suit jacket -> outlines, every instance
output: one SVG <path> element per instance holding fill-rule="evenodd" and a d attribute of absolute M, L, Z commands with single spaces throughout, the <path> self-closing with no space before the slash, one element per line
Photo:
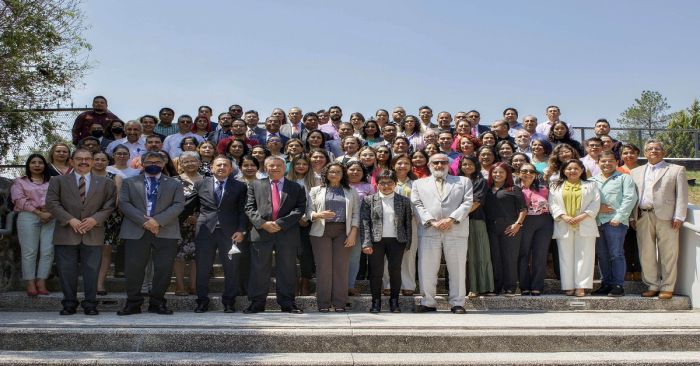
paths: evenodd
<path fill-rule="evenodd" d="M 266 146 L 267 141 L 267 137 L 268 133 L 265 129 L 263 132 L 256 136 L 257 141 L 261 144 Z M 281 134 L 281 132 L 276 133 L 280 138 L 282 142 L 283 147 L 289 139 L 290 138 L 286 136 Z"/>
<path fill-rule="evenodd" d="M 346 205 L 346 216 L 345 220 L 346 228 L 346 234 L 349 234 L 353 226 L 359 229 L 360 223 L 360 201 L 359 197 L 354 189 L 343 188 Z M 307 203 L 307 216 L 310 221 L 312 217 L 312 213 L 317 212 L 325 211 L 325 198 L 327 190 L 324 186 L 310 188 L 309 195 L 310 199 Z M 318 237 L 323 236 L 325 229 L 325 219 L 318 219 L 312 221 L 309 235 Z"/>
<path fill-rule="evenodd" d="M 119 207 L 124 216 L 120 231 L 120 239 L 140 239 L 145 231 L 143 224 L 145 220 L 147 201 L 145 190 L 145 174 L 140 174 L 123 180 L 119 196 Z M 162 174 L 156 200 L 156 205 L 153 218 L 159 223 L 160 227 L 157 237 L 169 239 L 181 239 L 180 228 L 178 217 L 185 207 L 185 200 L 182 185 L 175 179 Z"/>
<path fill-rule="evenodd" d="M 300 246 L 300 237 L 298 221 L 305 212 L 306 206 L 306 192 L 302 186 L 291 180 L 285 179 L 282 188 L 280 206 L 276 223 L 283 229 L 279 232 L 272 234 L 261 228 L 264 223 L 272 220 L 272 209 L 270 179 L 266 178 L 251 182 L 248 186 L 247 197 L 245 212 L 253 226 L 250 235 L 251 241 L 269 241 L 274 240 L 280 243 L 288 243 L 296 246 Z"/>
<path fill-rule="evenodd" d="M 336 139 L 336 140 L 327 141 L 326 146 L 326 150 L 331 153 L 335 157 L 342 156 L 344 153 L 341 147 L 340 146 L 340 139 Z"/>
<path fill-rule="evenodd" d="M 372 242 L 379 242 L 383 236 L 383 207 L 382 200 L 379 193 L 364 197 L 361 210 L 361 229 L 363 241 L 362 247 L 372 247 Z M 412 235 L 412 217 L 413 215 L 410 200 L 405 196 L 395 193 L 393 198 L 394 212 L 394 221 L 397 235 L 396 238 L 399 243 L 406 243 L 406 249 L 410 248 Z"/>
<path fill-rule="evenodd" d="M 577 216 L 585 212 L 587 216 L 584 220 L 579 223 L 577 229 L 582 237 L 598 237 L 599 233 L 596 218 L 600 207 L 601 199 L 599 191 L 595 182 L 591 181 L 581 181 L 582 189 L 582 193 L 581 206 L 576 214 Z M 562 192 L 563 184 L 558 187 L 551 186 L 548 200 L 550 207 L 550 211 L 554 220 L 554 226 L 553 239 L 558 239 L 567 238 L 574 233 L 572 226 L 560 219 L 559 216 L 566 214 Z"/>
<path fill-rule="evenodd" d="M 109 144 L 113 142 L 113 140 L 103 137 L 101 141 L 100 142 L 100 150 L 102 151 L 106 151 L 107 146 L 109 146 Z"/>
<path fill-rule="evenodd" d="M 218 223 L 225 236 L 230 237 L 236 232 L 245 232 L 247 227 L 247 218 L 244 210 L 247 197 L 247 186 L 243 183 L 236 180 L 233 176 L 229 176 L 226 182 L 223 196 L 220 203 L 217 206 L 215 194 L 215 177 L 206 177 L 194 184 L 194 198 L 199 207 L 199 214 L 196 226 L 196 232 L 204 228 L 213 233 Z"/>
<path fill-rule="evenodd" d="M 472 205 L 473 197 L 472 186 L 471 182 L 468 178 L 446 175 L 444 185 L 444 197 L 439 197 L 434 176 L 418 179 L 413 182 L 411 197 L 411 201 L 415 207 L 420 224 L 426 226 L 430 220 L 438 220 L 449 217 L 457 221 L 446 234 L 463 238 L 467 238 L 469 229 L 468 216 Z M 423 232 L 423 237 L 439 236 L 443 233 L 429 225 Z"/>
<path fill-rule="evenodd" d="M 476 125 L 478 134 L 480 134 L 484 132 L 492 130 L 488 126 L 482 125 L 478 124 L 480 125 Z"/>
<path fill-rule="evenodd" d="M 284 136 L 288 138 L 296 138 L 301 139 L 302 132 L 306 130 L 305 129 L 303 122 L 300 122 L 300 129 L 297 133 L 293 133 L 292 124 L 290 123 L 286 123 L 282 125 L 281 125 L 279 133 Z M 304 141 L 303 138 L 302 141 Z"/>
<path fill-rule="evenodd" d="M 655 215 L 662 220 L 671 220 L 677 218 L 684 222 L 687 213 L 688 199 L 688 188 L 686 171 L 685 167 L 678 165 L 666 162 L 665 166 L 656 172 L 656 179 L 653 188 L 653 206 Z M 633 169 L 630 173 L 638 189 L 639 199 L 639 204 L 641 204 L 644 186 L 644 176 L 648 163 Z"/>
<path fill-rule="evenodd" d="M 45 207 L 56 219 L 53 241 L 54 245 L 77 245 L 82 244 L 94 246 L 104 245 L 105 231 L 104 223 L 115 208 L 116 200 L 116 186 L 111 179 L 91 174 L 89 186 L 84 203 L 81 203 L 76 176 L 72 173 L 62 176 L 55 176 L 51 178 L 46 197 Z M 67 222 L 74 218 L 81 220 L 90 217 L 94 218 L 98 223 L 95 227 L 83 235 L 76 233 Z"/>

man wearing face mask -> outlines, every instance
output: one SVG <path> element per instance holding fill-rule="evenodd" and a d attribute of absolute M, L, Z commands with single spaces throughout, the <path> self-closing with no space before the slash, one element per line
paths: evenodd
<path fill-rule="evenodd" d="M 98 139 L 99 147 L 101 151 L 104 151 L 107 147 L 113 140 L 109 139 L 104 136 L 105 133 L 104 128 L 100 123 L 93 123 L 90 127 L 90 136 Z"/>
<path fill-rule="evenodd" d="M 121 120 L 107 109 L 107 101 L 105 97 L 101 96 L 95 96 L 93 99 L 93 110 L 81 113 L 75 120 L 72 129 L 72 143 L 77 146 L 77 145 L 81 139 L 90 136 L 90 128 L 93 123 L 98 123 L 104 127 L 108 126 L 113 120 Z"/>
<path fill-rule="evenodd" d="M 123 180 L 119 195 L 119 207 L 124 215 L 119 237 L 125 241 L 125 266 L 127 301 L 125 307 L 116 314 L 121 315 L 130 315 L 140 313 L 144 298 L 141 290 L 145 271 L 149 258 L 153 258 L 153 276 L 152 287 L 149 297 L 149 312 L 165 315 L 171 315 L 173 311 L 167 308 L 164 296 L 170 281 L 174 260 L 177 253 L 177 242 L 181 237 L 178 216 L 184 209 L 184 194 L 182 186 L 178 181 L 161 173 L 165 163 L 163 155 L 149 151 L 142 156 L 143 174 Z"/>

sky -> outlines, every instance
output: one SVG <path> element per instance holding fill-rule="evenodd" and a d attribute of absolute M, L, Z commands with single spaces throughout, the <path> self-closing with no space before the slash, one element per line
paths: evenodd
<path fill-rule="evenodd" d="M 75 106 L 90 105 L 93 95 L 107 96 L 110 110 L 126 121 L 147 114 L 156 114 L 161 107 L 171 106 L 177 114 L 196 114 L 198 105 L 211 105 L 216 115 L 235 103 L 259 111 L 262 120 L 277 106 L 286 110 L 296 105 L 306 112 L 341 105 L 346 121 L 352 112 L 362 112 L 367 118 L 379 108 L 405 107 L 408 113 L 417 115 L 419 106 L 430 105 L 436 117 L 439 111 L 455 112 L 476 109 L 481 112 L 483 125 L 501 117 L 504 107 L 517 107 L 521 117 L 531 113 L 543 120 L 547 105 L 559 105 L 562 119 L 576 126 L 591 126 L 600 117 L 613 121 L 645 90 L 655 90 L 667 97 L 673 111 L 688 107 L 694 98 L 700 98 L 700 49 L 698 45 L 700 1 L 660 1 L 638 0 L 600 1 L 413 1 L 319 1 L 305 0 L 284 1 L 84 0 L 87 29 L 84 36 L 94 46 L 88 57 L 93 66 L 84 79 L 84 86 L 72 93 Z"/>

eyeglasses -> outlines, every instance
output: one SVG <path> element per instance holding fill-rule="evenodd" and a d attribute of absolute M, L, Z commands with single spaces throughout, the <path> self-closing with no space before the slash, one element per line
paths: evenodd
<path fill-rule="evenodd" d="M 390 186 L 395 185 L 395 182 L 393 181 L 383 181 L 376 183 L 381 186 Z"/>
<path fill-rule="evenodd" d="M 447 161 L 432 161 L 431 164 L 436 165 L 446 165 L 450 163 Z"/>
<path fill-rule="evenodd" d="M 646 151 L 663 151 L 663 149 L 659 147 L 649 147 L 644 150 Z"/>
<path fill-rule="evenodd" d="M 521 169 L 520 172 L 522 174 L 536 174 L 536 171 L 535 170 L 525 169 Z"/>

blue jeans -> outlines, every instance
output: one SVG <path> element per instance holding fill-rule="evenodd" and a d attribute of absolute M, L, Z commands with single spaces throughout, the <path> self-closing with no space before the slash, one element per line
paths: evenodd
<path fill-rule="evenodd" d="M 38 216 L 31 212 L 23 211 L 18 214 L 17 224 L 18 238 L 21 250 L 22 277 L 24 280 L 47 279 L 49 276 L 54 257 L 53 234 L 55 223 L 55 219 L 43 224 Z"/>
<path fill-rule="evenodd" d="M 599 226 L 599 236 L 596 241 L 596 254 L 601 275 L 601 282 L 603 286 L 613 286 L 617 285 L 622 286 L 624 283 L 624 277 L 626 270 L 626 262 L 624 252 L 624 242 L 628 226 L 621 224 L 615 227 L 608 222 Z"/>

